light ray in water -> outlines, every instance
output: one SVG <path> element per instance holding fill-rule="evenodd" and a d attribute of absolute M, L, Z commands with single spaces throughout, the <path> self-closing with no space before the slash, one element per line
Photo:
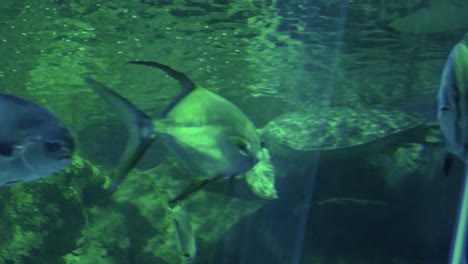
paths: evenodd
<path fill-rule="evenodd" d="M 450 256 L 449 257 L 449 264 L 466 264 L 466 260 L 467 256 L 466 254 L 466 250 L 468 211 L 468 180 L 467 182 L 468 174 L 468 166 L 465 166 L 465 170 L 463 182 L 461 189 L 461 192 L 457 217 L 453 234 Z"/>

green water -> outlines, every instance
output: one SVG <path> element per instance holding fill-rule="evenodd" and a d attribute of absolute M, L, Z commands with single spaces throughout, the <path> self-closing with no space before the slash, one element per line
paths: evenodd
<path fill-rule="evenodd" d="M 123 1 L 42 1 L 3 1 L 0 5 L 0 92 L 12 94 L 39 103 L 58 116 L 73 132 L 78 141 L 79 157 L 70 168 L 36 183 L 0 188 L 0 264 L 7 263 L 183 263 L 177 252 L 170 210 L 165 203 L 189 183 L 189 174 L 157 141 L 115 194 L 110 197 L 103 188 L 117 165 L 126 140 L 126 130 L 109 107 L 98 98 L 82 80 L 85 75 L 106 83 L 155 118 L 179 91 L 176 82 L 158 71 L 127 64 L 129 60 L 148 60 L 159 61 L 185 73 L 199 85 L 228 99 L 245 112 L 259 129 L 275 117 L 289 111 L 326 111 L 330 107 L 396 110 L 420 114 L 434 122 L 436 107 L 435 96 L 445 60 L 450 50 L 465 34 L 468 22 L 454 15 L 454 22 L 448 23 L 433 18 L 434 25 L 421 24 L 418 31 L 412 32 L 393 26 L 395 21 L 431 7 L 429 2 L 441 4 L 440 10 L 465 9 L 468 4 L 458 1 L 344 1 L 293 0 L 287 1 L 228 0 Z M 315 153 L 302 160 L 276 158 L 278 200 L 264 201 L 252 195 L 242 179 L 215 183 L 183 202 L 190 214 L 197 242 L 197 263 L 446 263 L 449 250 L 463 164 L 456 163 L 448 178 L 440 174 L 444 147 L 425 147 L 402 144 L 399 149 L 382 149 L 354 159 L 323 160 Z"/>

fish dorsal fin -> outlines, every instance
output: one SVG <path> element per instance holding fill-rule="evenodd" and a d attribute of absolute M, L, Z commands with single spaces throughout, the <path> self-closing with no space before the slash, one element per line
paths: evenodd
<path fill-rule="evenodd" d="M 182 92 L 171 102 L 161 114 L 161 118 L 165 118 L 170 111 L 186 96 L 192 91 L 196 89 L 196 84 L 183 73 L 175 70 L 166 65 L 157 62 L 147 61 L 129 61 L 128 63 L 132 64 L 136 64 L 149 66 L 161 69 L 162 70 L 171 77 L 177 80 L 182 88 Z"/>

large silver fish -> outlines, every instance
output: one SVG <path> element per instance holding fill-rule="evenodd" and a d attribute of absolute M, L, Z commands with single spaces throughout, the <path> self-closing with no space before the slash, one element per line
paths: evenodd
<path fill-rule="evenodd" d="M 128 173 L 138 161 L 156 137 L 160 137 L 167 146 L 194 175 L 204 177 L 199 181 L 193 181 L 189 188 L 176 197 L 172 202 L 182 199 L 212 180 L 223 178 L 229 178 L 243 174 L 251 169 L 263 156 L 258 132 L 248 117 L 236 106 L 222 97 L 196 85 L 182 73 L 174 70 L 167 66 L 156 62 L 138 61 L 129 62 L 159 68 L 178 81 L 182 88 L 182 93 L 165 109 L 160 118 L 152 121 L 149 117 L 125 98 L 98 82 L 90 78 L 84 79 L 95 91 L 116 108 L 129 130 L 129 141 L 120 166 L 117 171 L 116 180 L 111 190 L 112 192 L 122 182 Z"/>
<path fill-rule="evenodd" d="M 463 40 L 452 49 L 445 64 L 441 79 L 438 95 L 438 120 L 446 142 L 448 151 L 456 156 L 466 163 L 468 163 L 468 33 Z"/>
<path fill-rule="evenodd" d="M 460 195 L 457 216 L 455 224 L 449 256 L 449 264 L 467 263 L 467 255 L 466 246 L 468 243 L 467 231 L 468 227 L 468 169 L 467 165 L 468 161 L 468 34 L 466 34 L 464 39 L 457 44 L 451 51 L 444 67 L 438 97 L 438 119 L 447 144 L 448 151 L 462 160 L 465 164 L 465 173 Z M 451 159 L 449 154 L 445 160 L 444 169 L 444 173 L 448 175 Z"/>
<path fill-rule="evenodd" d="M 194 263 L 196 256 L 197 250 L 195 233 L 192 225 L 192 221 L 190 216 L 188 212 L 184 209 L 180 207 L 172 208 L 174 230 L 175 232 L 177 251 L 184 264 Z"/>
<path fill-rule="evenodd" d="M 69 165 L 74 149 L 74 141 L 69 131 L 60 122 L 57 118 L 45 109 L 36 104 L 8 94 L 0 94 L 0 186 L 5 186 L 23 182 L 28 182 L 40 179 L 60 170 Z"/>

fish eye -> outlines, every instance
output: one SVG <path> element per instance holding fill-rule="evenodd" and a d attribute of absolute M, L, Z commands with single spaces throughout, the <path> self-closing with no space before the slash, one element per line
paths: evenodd
<path fill-rule="evenodd" d="M 44 142 L 44 146 L 48 152 L 56 152 L 63 148 L 63 143 L 62 141 L 54 140 L 48 140 Z"/>
<path fill-rule="evenodd" d="M 448 111 L 451 109 L 449 107 L 445 106 L 444 106 L 439 110 L 442 111 Z"/>
<path fill-rule="evenodd" d="M 246 156 L 250 154 L 250 144 L 245 138 L 234 136 L 230 137 L 230 139 L 231 141 L 237 149 L 242 155 L 246 155 Z"/>
<path fill-rule="evenodd" d="M 237 142 L 236 145 L 239 150 L 242 154 L 247 155 L 249 153 L 249 149 L 248 144 L 247 144 L 244 142 Z"/>

